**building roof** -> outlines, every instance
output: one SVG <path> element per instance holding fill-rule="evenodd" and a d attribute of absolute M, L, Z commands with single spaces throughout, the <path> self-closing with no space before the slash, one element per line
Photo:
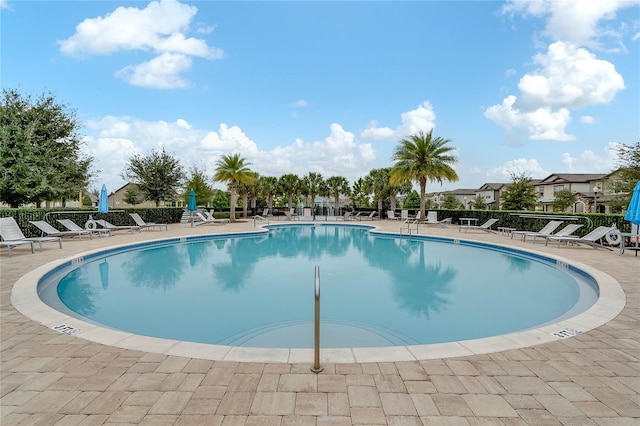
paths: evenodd
<path fill-rule="evenodd" d="M 481 190 L 500 190 L 502 187 L 510 185 L 507 183 L 485 183 L 478 189 Z"/>
<path fill-rule="evenodd" d="M 596 180 L 602 179 L 608 175 L 606 174 L 582 174 L 560 173 L 554 173 L 545 178 L 541 180 L 538 184 L 568 183 L 585 183 L 590 182 Z"/>

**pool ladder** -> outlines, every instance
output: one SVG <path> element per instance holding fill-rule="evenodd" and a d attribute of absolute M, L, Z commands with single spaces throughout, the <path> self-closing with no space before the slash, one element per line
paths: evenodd
<path fill-rule="evenodd" d="M 415 233 L 418 234 L 418 231 L 419 221 L 415 219 L 407 219 L 402 222 L 400 229 L 400 234 L 402 235 L 404 228 L 406 228 L 409 235 L 411 235 L 411 231 L 412 225 L 416 224 L 415 225 Z"/>
<path fill-rule="evenodd" d="M 320 279 L 319 266 L 315 266 L 314 293 L 315 306 L 314 311 L 314 364 L 311 371 L 317 374 L 324 370 L 320 365 Z"/>

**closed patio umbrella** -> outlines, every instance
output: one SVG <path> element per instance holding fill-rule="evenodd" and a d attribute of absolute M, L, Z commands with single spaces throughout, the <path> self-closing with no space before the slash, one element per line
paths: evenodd
<path fill-rule="evenodd" d="M 637 225 L 640 224 L 640 182 L 637 182 L 633 191 L 631 199 L 625 215 L 625 219 Z"/>
<path fill-rule="evenodd" d="M 195 192 L 192 188 L 189 193 L 189 196 L 187 209 L 191 212 L 190 215 L 190 219 L 191 225 L 193 228 L 193 212 L 197 210 L 196 201 L 196 194 Z"/>
<path fill-rule="evenodd" d="M 101 213 L 107 213 L 108 211 L 108 197 L 106 185 L 103 184 L 102 188 L 100 192 L 98 207 L 98 212 Z"/>

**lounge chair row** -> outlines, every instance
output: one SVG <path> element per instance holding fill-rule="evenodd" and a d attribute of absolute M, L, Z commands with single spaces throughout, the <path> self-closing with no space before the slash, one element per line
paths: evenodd
<path fill-rule="evenodd" d="M 30 245 L 32 253 L 34 253 L 34 243 L 38 243 L 41 252 L 43 242 L 58 242 L 60 248 L 62 248 L 62 237 L 77 237 L 81 240 L 83 236 L 88 236 L 91 240 L 96 233 L 99 237 L 106 236 L 111 236 L 113 231 L 122 230 L 128 230 L 131 232 L 135 230 L 139 232 L 143 229 L 149 229 L 158 228 L 159 230 L 168 229 L 166 224 L 159 224 L 146 222 L 140 217 L 138 213 L 130 213 L 131 216 L 136 224 L 131 226 L 116 226 L 105 220 L 94 220 L 91 225 L 95 223 L 96 227 L 82 228 L 70 219 L 58 219 L 57 222 L 61 224 L 66 230 L 60 231 L 47 222 L 41 220 L 29 222 L 41 231 L 41 237 L 26 237 L 13 217 L 0 218 L 0 246 L 7 247 L 9 256 L 11 256 L 11 250 L 20 245 Z"/>

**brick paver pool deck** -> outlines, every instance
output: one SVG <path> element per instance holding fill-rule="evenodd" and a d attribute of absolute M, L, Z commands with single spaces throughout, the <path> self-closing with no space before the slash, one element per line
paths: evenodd
<path fill-rule="evenodd" d="M 620 314 L 606 324 L 576 336 L 534 346 L 475 355 L 423 360 L 337 363 L 323 362 L 324 371 L 317 375 L 310 371 L 313 361 L 294 363 L 217 361 L 120 348 L 62 334 L 24 316 L 11 303 L 12 286 L 23 276 L 43 264 L 93 249 L 170 236 L 253 230 L 253 222 L 191 228 L 181 224 L 170 225 L 168 231 L 119 232 L 114 237 L 64 241 L 62 250 L 50 243 L 33 255 L 25 246 L 17 247 L 9 259 L 5 248 L 0 255 L 1 300 L 0 395 L 0 425 L 192 424 L 201 425 L 640 425 L 640 256 L 584 247 L 547 247 L 495 234 L 472 232 L 460 234 L 456 225 L 446 229 L 421 227 L 419 233 L 505 244 L 563 257 L 603 271 L 618 281 L 626 296 L 626 304 Z M 373 221 L 384 230 L 398 232 L 398 222 Z"/>

